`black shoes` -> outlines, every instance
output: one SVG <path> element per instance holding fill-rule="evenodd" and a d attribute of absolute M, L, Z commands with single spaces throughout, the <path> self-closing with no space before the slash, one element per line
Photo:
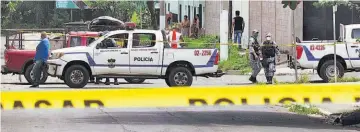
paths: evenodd
<path fill-rule="evenodd" d="M 272 84 L 272 77 L 266 77 L 267 81 L 266 85 L 267 84 Z"/>
<path fill-rule="evenodd" d="M 256 77 L 251 76 L 249 79 L 252 83 L 257 83 L 257 81 Z"/>

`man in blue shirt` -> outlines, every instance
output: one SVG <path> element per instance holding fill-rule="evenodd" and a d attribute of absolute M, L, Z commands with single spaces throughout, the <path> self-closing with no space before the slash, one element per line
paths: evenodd
<path fill-rule="evenodd" d="M 34 60 L 35 63 L 33 69 L 32 69 L 34 76 L 34 80 L 32 86 L 29 87 L 39 87 L 39 83 L 41 78 L 41 74 L 45 66 L 49 56 L 49 50 L 50 44 L 46 34 L 46 32 L 42 32 L 41 35 L 41 40 L 39 44 L 38 44 L 36 48 L 36 52 Z"/>

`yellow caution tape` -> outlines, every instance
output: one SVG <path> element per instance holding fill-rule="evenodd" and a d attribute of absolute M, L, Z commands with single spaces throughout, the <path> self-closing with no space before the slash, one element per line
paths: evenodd
<path fill-rule="evenodd" d="M 92 107 L 90 108 L 104 107 L 108 108 L 131 107 L 175 107 L 213 105 L 265 105 L 270 104 L 289 103 L 291 102 L 317 104 L 326 103 L 340 104 L 360 102 L 360 84 L 306 84 L 300 85 L 260 85 L 238 86 L 206 87 L 176 88 L 157 88 L 135 89 L 97 89 L 68 90 L 46 91 L 5 91 L 1 92 L 1 108 L 5 110 L 17 109 L 52 108 L 64 108 L 68 107 L 79 108 Z"/>

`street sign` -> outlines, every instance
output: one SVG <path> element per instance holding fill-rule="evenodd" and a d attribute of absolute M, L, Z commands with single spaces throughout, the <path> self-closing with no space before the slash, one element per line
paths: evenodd
<path fill-rule="evenodd" d="M 86 4 L 86 1 L 80 0 L 56 0 L 56 8 L 69 9 L 88 9 L 90 8 L 88 4 Z"/>

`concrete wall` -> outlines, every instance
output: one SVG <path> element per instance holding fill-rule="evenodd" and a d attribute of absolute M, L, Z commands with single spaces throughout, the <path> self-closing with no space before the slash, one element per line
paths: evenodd
<path fill-rule="evenodd" d="M 249 37 L 252 35 L 250 34 L 249 33 L 249 29 L 250 31 L 249 24 L 250 24 L 249 21 L 250 18 L 249 17 L 250 13 L 249 15 L 249 1 L 233 1 L 232 14 L 233 17 L 235 17 L 235 13 L 238 9 L 240 12 L 240 16 L 243 17 L 245 24 L 244 33 L 243 31 L 242 38 L 242 46 L 243 48 L 247 48 L 247 43 L 248 45 Z"/>
<path fill-rule="evenodd" d="M 249 20 L 250 22 L 250 27 L 249 34 L 254 28 L 260 31 L 259 37 L 259 41 L 264 41 L 265 35 L 269 32 L 273 35 L 273 39 L 279 44 L 290 44 L 292 41 L 292 10 L 288 8 L 283 9 L 281 1 L 250 1 L 249 4 L 250 8 L 249 12 L 250 16 Z M 302 39 L 303 25 L 303 6 L 302 2 L 295 11 L 295 35 Z M 292 48 L 287 46 L 281 46 L 280 49 L 283 50 L 289 50 Z"/>
<path fill-rule="evenodd" d="M 205 34 L 218 35 L 219 35 L 220 29 L 220 14 L 222 9 L 228 9 L 228 1 L 205 1 L 205 8 L 204 17 L 205 15 L 204 26 Z M 223 20 L 226 21 L 228 20 Z"/>

